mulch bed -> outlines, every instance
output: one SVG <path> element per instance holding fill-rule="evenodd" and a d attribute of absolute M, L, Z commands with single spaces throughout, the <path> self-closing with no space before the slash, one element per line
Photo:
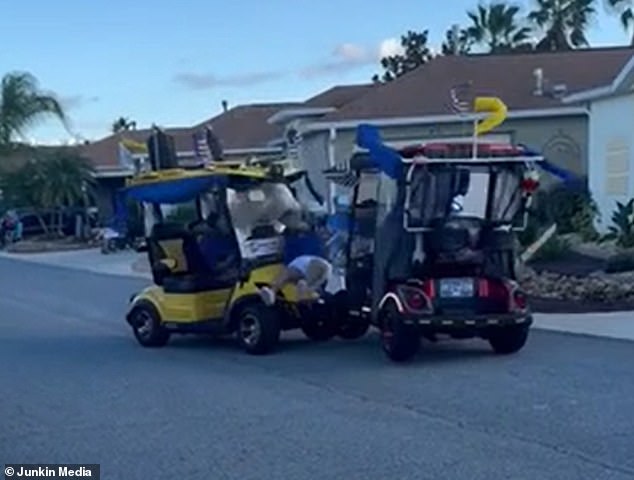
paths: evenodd
<path fill-rule="evenodd" d="M 608 302 L 586 301 L 531 297 L 530 301 L 532 310 L 537 313 L 592 313 L 622 311 L 634 311 L 634 301 L 616 301 Z M 568 276 L 583 277 L 595 272 L 604 270 L 605 260 L 575 252 L 570 250 L 564 257 L 553 260 L 539 260 L 529 263 L 530 267 L 539 273 L 544 271 Z"/>

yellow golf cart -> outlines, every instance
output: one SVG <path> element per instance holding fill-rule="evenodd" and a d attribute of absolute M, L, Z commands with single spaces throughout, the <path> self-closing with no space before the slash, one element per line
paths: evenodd
<path fill-rule="evenodd" d="M 302 216 L 301 204 L 297 200 L 292 185 L 306 176 L 305 172 L 280 163 L 261 165 L 228 164 L 224 162 L 191 170 L 172 168 L 139 174 L 129 180 L 126 188 L 122 190 L 120 200 L 127 198 L 140 202 L 143 208 L 146 234 L 146 247 L 151 267 L 154 284 L 131 297 L 126 319 L 140 344 L 147 347 L 165 346 L 173 333 L 195 333 L 219 335 L 237 335 L 240 344 L 249 354 L 263 354 L 271 351 L 279 341 L 281 331 L 300 327 L 308 337 L 315 340 L 327 340 L 336 334 L 338 328 L 326 302 L 316 294 L 300 300 L 295 284 L 283 287 L 275 306 L 265 306 L 259 294 L 259 287 L 271 284 L 284 268 L 283 259 L 284 235 L 292 226 L 289 219 L 295 221 Z M 170 220 L 169 211 L 182 204 L 193 204 L 194 220 L 187 222 Z"/>

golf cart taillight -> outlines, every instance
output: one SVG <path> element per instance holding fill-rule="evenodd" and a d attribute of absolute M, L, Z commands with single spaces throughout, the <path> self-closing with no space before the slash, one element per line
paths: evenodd
<path fill-rule="evenodd" d="M 426 297 L 430 300 L 434 298 L 436 294 L 435 289 L 435 284 L 433 280 L 429 279 L 424 281 L 422 286 L 422 290 Z"/>
<path fill-rule="evenodd" d="M 489 296 L 489 283 L 487 279 L 479 279 L 478 284 L 478 296 L 481 297 L 485 297 L 485 298 Z"/>
<path fill-rule="evenodd" d="M 514 291 L 512 296 L 514 305 L 515 305 L 516 309 L 522 310 L 526 310 L 528 306 L 528 300 L 526 295 L 520 290 L 518 289 L 514 290 Z"/>
<path fill-rule="evenodd" d="M 398 287 L 398 292 L 407 310 L 414 312 L 421 312 L 429 309 L 429 299 L 422 289 L 416 287 L 406 286 Z"/>
<path fill-rule="evenodd" d="M 507 287 L 503 282 L 490 279 L 480 279 L 478 289 L 479 296 L 491 299 L 500 300 L 507 300 L 509 295 L 509 291 Z"/>

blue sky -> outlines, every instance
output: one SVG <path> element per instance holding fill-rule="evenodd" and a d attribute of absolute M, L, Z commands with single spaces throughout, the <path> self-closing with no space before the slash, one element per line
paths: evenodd
<path fill-rule="evenodd" d="M 84 138 L 94 139 L 107 134 L 112 121 L 120 115 L 135 119 L 140 127 L 155 123 L 165 126 L 187 125 L 207 119 L 220 112 L 223 98 L 232 106 L 240 103 L 302 100 L 335 84 L 366 82 L 379 68 L 377 58 L 380 47 L 407 30 L 429 29 L 431 46 L 440 46 L 446 28 L 453 23 L 465 23 L 466 11 L 477 5 L 477 0 L 405 0 L 379 1 L 344 0 L 313 2 L 282 0 L 183 0 L 179 1 L 119 0 L 24 0 L 7 2 L 0 21 L 0 75 L 13 70 L 29 71 L 38 77 L 42 87 L 56 92 L 66 104 L 76 132 Z M 590 36 L 592 46 L 626 44 L 628 37 L 615 18 L 608 17 L 602 8 Z M 39 141 L 57 141 L 70 137 L 54 123 L 48 122 L 32 131 L 32 137 Z M 531 0 L 524 0 L 523 5 L 532 6 Z"/>

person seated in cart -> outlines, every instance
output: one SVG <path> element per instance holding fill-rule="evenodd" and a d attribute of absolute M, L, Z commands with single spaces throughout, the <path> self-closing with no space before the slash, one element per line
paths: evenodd
<path fill-rule="evenodd" d="M 284 260 L 285 267 L 269 287 L 262 287 L 259 292 L 265 304 L 271 305 L 275 303 L 277 295 L 281 288 L 290 283 L 295 284 L 299 291 L 299 295 L 301 299 L 309 298 L 311 294 L 322 290 L 328 282 L 332 274 L 332 266 L 326 258 L 323 242 L 318 230 L 312 228 L 305 222 L 296 218 L 296 214 L 289 213 L 282 216 L 279 222 L 285 225 Z"/>
<path fill-rule="evenodd" d="M 235 275 L 233 271 L 239 265 L 239 249 L 226 218 L 216 212 L 210 212 L 207 217 L 201 224 L 194 227 L 192 232 L 199 237 L 198 242 L 198 248 L 206 265 L 209 269 L 217 274 L 219 279 L 227 278 L 231 278 Z"/>

